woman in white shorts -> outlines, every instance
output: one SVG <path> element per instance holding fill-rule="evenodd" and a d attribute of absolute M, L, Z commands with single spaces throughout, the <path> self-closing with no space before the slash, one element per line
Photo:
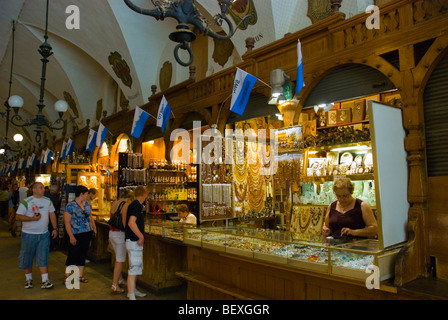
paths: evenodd
<path fill-rule="evenodd" d="M 115 253 L 115 260 L 113 276 L 113 282 L 111 288 L 111 293 L 124 293 L 124 290 L 118 285 L 127 283 L 123 280 L 122 273 L 122 268 L 123 264 L 126 260 L 125 232 L 117 229 L 113 227 L 110 227 L 109 236 L 109 240 L 112 246 Z M 126 216 L 127 208 L 134 199 L 134 194 L 131 190 L 127 190 L 129 191 L 124 192 L 121 197 L 112 204 L 110 213 L 112 217 L 117 210 L 120 209 L 123 223 L 126 221 Z"/>

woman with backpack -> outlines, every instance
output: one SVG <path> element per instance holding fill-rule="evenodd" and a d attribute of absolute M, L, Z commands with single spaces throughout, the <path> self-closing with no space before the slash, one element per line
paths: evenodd
<path fill-rule="evenodd" d="M 126 283 L 122 277 L 122 269 L 123 263 L 126 259 L 125 234 L 124 230 L 125 226 L 124 224 L 120 231 L 120 229 L 110 226 L 109 237 L 109 241 L 113 248 L 115 255 L 115 261 L 113 275 L 113 282 L 111 288 L 111 293 L 124 293 L 124 290 L 118 285 Z M 113 203 L 111 207 L 111 213 L 110 211 L 111 219 L 118 212 L 122 217 L 121 221 L 125 224 L 126 218 L 127 208 L 134 199 L 134 194 L 132 190 L 128 190 L 122 194 L 120 198 Z"/>

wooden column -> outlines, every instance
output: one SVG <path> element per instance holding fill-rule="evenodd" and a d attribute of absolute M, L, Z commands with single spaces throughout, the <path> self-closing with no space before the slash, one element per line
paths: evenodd
<path fill-rule="evenodd" d="M 425 143 L 423 129 L 423 103 L 419 96 L 421 85 L 418 80 L 419 78 L 418 73 L 424 72 L 421 68 L 416 66 L 414 50 L 413 44 L 399 49 L 401 77 L 402 81 L 401 93 L 403 108 L 403 122 L 404 127 L 407 131 L 407 135 L 405 139 L 405 148 L 408 154 L 409 175 L 408 192 L 408 200 L 410 204 L 408 230 L 408 234 L 409 240 L 398 256 L 396 263 L 396 273 L 395 284 L 400 286 L 416 278 L 421 275 L 427 275 L 427 269 L 429 258 L 423 250 L 428 246 L 427 212 L 426 208 L 427 196 L 427 185 L 424 164 L 424 155 Z"/>

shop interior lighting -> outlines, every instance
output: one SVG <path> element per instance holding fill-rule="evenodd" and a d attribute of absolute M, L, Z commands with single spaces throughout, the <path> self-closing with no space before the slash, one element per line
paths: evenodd
<path fill-rule="evenodd" d="M 331 151 L 337 152 L 350 151 L 355 151 L 353 150 L 360 151 L 365 151 L 372 148 L 366 145 L 359 145 L 361 146 L 357 146 L 343 147 L 331 149 Z"/>
<path fill-rule="evenodd" d="M 331 104 L 322 104 L 315 106 L 314 105 L 314 109 L 315 113 L 318 113 L 319 109 L 323 109 L 324 113 L 325 112 L 332 110 L 334 106 L 334 103 L 329 103 Z"/>
<path fill-rule="evenodd" d="M 49 0 L 46 0 L 46 16 L 45 25 L 44 42 L 39 47 L 38 51 L 42 58 L 41 84 L 40 87 L 39 103 L 37 104 L 38 110 L 37 114 L 31 119 L 23 119 L 19 114 L 19 110 L 24 104 L 24 100 L 18 95 L 9 96 L 6 106 L 8 114 L 11 107 L 14 111 L 14 114 L 10 121 L 14 125 L 18 127 L 24 127 L 35 126 L 35 141 L 39 143 L 41 140 L 44 127 L 45 127 L 51 130 L 62 130 L 66 125 L 62 118 L 63 114 L 68 110 L 68 104 L 66 101 L 62 100 L 57 101 L 55 105 L 55 111 L 59 114 L 59 118 L 53 123 L 43 114 L 43 110 L 45 107 L 44 99 L 47 63 L 49 62 L 48 58 L 53 54 L 51 45 L 47 42 L 48 38 L 48 24 Z M 14 27 L 15 23 L 13 20 L 13 36 L 14 34 Z M 14 53 L 14 44 L 12 47 Z"/>
<path fill-rule="evenodd" d="M 13 138 L 14 141 L 19 142 L 23 141 L 23 135 L 22 135 L 18 133 L 14 135 Z"/>
<path fill-rule="evenodd" d="M 290 80 L 290 78 L 285 72 L 283 69 L 275 69 L 271 71 L 270 78 L 270 83 L 272 87 L 271 90 L 271 97 L 268 102 L 268 104 L 276 105 L 278 104 L 286 101 L 284 94 L 284 90 L 283 86 L 286 82 Z"/>

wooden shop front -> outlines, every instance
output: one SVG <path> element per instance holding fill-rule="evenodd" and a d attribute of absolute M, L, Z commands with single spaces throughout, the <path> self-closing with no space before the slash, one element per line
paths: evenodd
<path fill-rule="evenodd" d="M 448 51 L 448 4 L 443 1 L 419 0 L 401 0 L 389 2 L 380 7 L 381 29 L 366 29 L 367 14 L 362 14 L 346 20 L 343 14 L 337 14 L 264 47 L 246 53 L 238 66 L 267 83 L 272 69 L 281 68 L 295 81 L 297 64 L 297 40 L 301 39 L 306 87 L 299 93 L 297 111 L 293 117 L 292 125 L 299 124 L 314 100 L 319 90 L 332 87 L 322 85 L 328 80 L 349 69 L 366 70 L 365 74 L 379 73 L 384 81 L 372 82 L 370 91 L 353 95 L 349 89 L 332 95 L 327 94 L 328 102 L 345 103 L 349 98 L 366 99 L 373 94 L 384 94 L 378 99 L 383 103 L 398 107 L 402 114 L 402 120 L 392 125 L 404 132 L 404 144 L 408 181 L 402 185 L 408 203 L 407 216 L 404 232 L 406 239 L 394 252 L 393 275 L 383 282 L 380 290 L 368 290 L 363 281 L 355 280 L 341 274 L 334 274 L 332 265 L 326 272 L 316 272 L 311 269 L 293 268 L 288 265 L 254 259 L 250 257 L 177 242 L 168 242 L 150 235 L 145 260 L 155 256 L 160 257 L 173 267 L 165 278 L 170 279 L 177 272 L 178 279 L 185 278 L 189 283 L 188 296 L 195 299 L 261 297 L 276 299 L 349 299 L 357 298 L 402 299 L 413 297 L 402 290 L 405 285 L 420 277 L 429 277 L 429 268 L 437 266 L 440 278 L 446 278 L 446 242 L 442 241 L 446 234 L 446 211 L 437 197 L 428 197 L 428 188 L 437 189 L 434 184 L 445 183 L 443 177 L 431 176 L 429 183 L 426 169 L 425 122 L 424 111 L 426 106 L 423 98 L 432 74 Z M 219 130 L 223 133 L 231 114 L 229 101 L 225 101 L 233 84 L 235 69 L 230 68 L 199 80 L 192 78 L 161 93 L 153 94 L 150 102 L 141 107 L 154 115 L 164 94 L 177 117 L 170 124 L 170 131 L 181 127 L 191 113 L 199 113 L 209 126 L 216 123 Z M 123 112 L 119 115 L 114 115 L 103 120 L 104 125 L 131 129 L 133 112 Z M 269 90 L 264 87 L 254 88 L 252 95 L 270 96 Z M 167 150 L 171 150 L 170 132 L 165 132 L 163 136 Z M 153 273 L 141 278 L 151 279 L 149 284 L 161 283 Z M 389 85 L 397 91 L 384 93 L 383 88 Z M 267 182 L 263 190 L 269 195 L 269 186 Z M 303 169 L 304 182 L 310 182 Z M 157 268 L 150 272 L 164 273 Z M 350 83 L 345 79 L 339 78 L 341 82 Z M 367 126 L 361 122 L 353 125 Z M 371 180 L 379 181 L 374 175 Z M 143 137 L 136 144 L 143 142 Z M 336 111 L 344 108 L 336 107 Z"/>

